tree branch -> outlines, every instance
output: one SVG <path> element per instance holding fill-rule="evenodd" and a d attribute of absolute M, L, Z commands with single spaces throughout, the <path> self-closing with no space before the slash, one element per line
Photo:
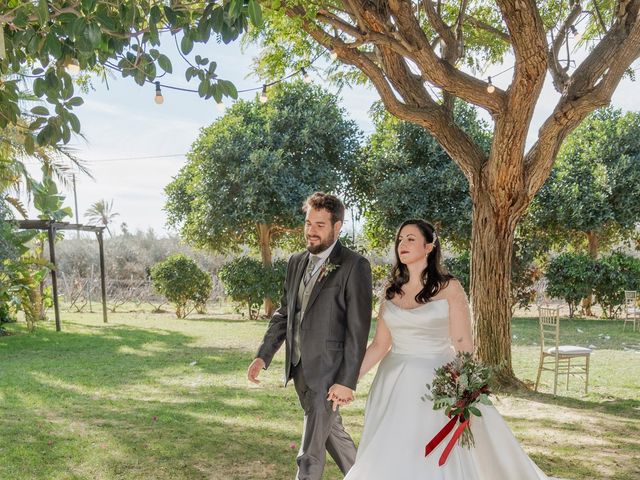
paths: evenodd
<path fill-rule="evenodd" d="M 621 1 L 617 17 L 611 29 L 572 75 L 567 89 L 552 114 L 540 129 L 538 139 L 527 154 L 525 160 L 527 174 L 526 185 L 528 196 L 532 198 L 542 185 L 550 172 L 556 154 L 567 135 L 590 113 L 596 109 L 608 105 L 612 95 L 627 69 L 640 56 L 640 0 Z"/>
<path fill-rule="evenodd" d="M 575 3 L 567 17 L 559 29 L 557 35 L 553 41 L 548 54 L 548 63 L 549 69 L 555 89 L 561 94 L 570 79 L 567 73 L 567 68 L 563 68 L 559 62 L 559 52 L 564 42 L 567 41 L 567 33 L 570 27 L 582 12 L 582 8 L 579 3 Z"/>
<path fill-rule="evenodd" d="M 407 42 L 411 47 L 411 58 L 419 67 L 424 80 L 429 82 L 454 96 L 486 109 L 493 115 L 499 115 L 505 109 L 506 95 L 498 89 L 492 94 L 488 94 L 486 83 L 459 70 L 453 65 L 444 60 L 438 58 L 430 47 L 429 42 L 412 11 L 411 3 L 400 0 L 389 0 L 389 5 L 399 29 L 404 33 Z"/>
<path fill-rule="evenodd" d="M 371 80 L 387 110 L 398 118 L 416 123 L 426 128 L 439 142 L 459 166 L 471 183 L 478 175 L 486 156 L 481 150 L 455 123 L 451 122 L 441 107 L 431 100 L 427 95 L 425 105 L 419 106 L 405 103 L 397 97 L 384 71 L 365 55 L 357 50 L 346 47 L 341 40 L 329 35 L 314 23 L 305 18 L 304 8 L 298 6 L 286 9 L 287 15 L 301 20 L 303 29 L 316 41 L 327 48 L 332 48 L 343 62 L 357 67 Z M 407 87 L 400 81 L 397 86 L 404 91 Z"/>

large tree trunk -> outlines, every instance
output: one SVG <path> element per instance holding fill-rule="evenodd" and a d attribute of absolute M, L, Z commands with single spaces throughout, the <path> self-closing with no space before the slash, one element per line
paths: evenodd
<path fill-rule="evenodd" d="M 599 245 L 599 241 L 596 233 L 591 231 L 586 233 L 588 241 L 588 254 L 593 260 L 597 260 Z M 587 297 L 583 299 L 582 304 L 583 314 L 586 316 L 593 316 L 593 313 L 591 309 L 593 302 L 593 296 L 591 292 Z"/>
<path fill-rule="evenodd" d="M 518 385 L 513 372 L 511 360 L 511 268 L 514 233 L 518 217 L 508 211 L 498 211 L 491 205 L 491 193 L 484 190 L 474 195 L 471 258 L 471 302 L 474 320 L 474 341 L 478 358 L 487 364 L 496 368 L 498 383 L 504 386 Z"/>
<path fill-rule="evenodd" d="M 262 264 L 268 266 L 272 266 L 272 255 L 270 243 L 271 243 L 271 226 L 267 224 L 258 224 L 257 227 Z M 269 317 L 273 314 L 274 308 L 273 301 L 269 298 L 264 298 L 264 310 L 265 316 Z"/>

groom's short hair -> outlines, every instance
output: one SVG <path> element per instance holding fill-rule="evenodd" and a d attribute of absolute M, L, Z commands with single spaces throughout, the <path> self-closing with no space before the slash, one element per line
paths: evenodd
<path fill-rule="evenodd" d="M 311 208 L 318 210 L 323 209 L 328 211 L 331 215 L 332 225 L 339 221 L 344 222 L 345 207 L 342 201 L 336 196 L 322 192 L 316 192 L 308 197 L 303 204 L 302 210 L 306 213 Z"/>

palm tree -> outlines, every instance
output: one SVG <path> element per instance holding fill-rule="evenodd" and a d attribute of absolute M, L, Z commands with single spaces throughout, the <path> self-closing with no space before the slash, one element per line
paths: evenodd
<path fill-rule="evenodd" d="M 113 200 L 109 201 L 103 199 L 96 202 L 85 212 L 84 216 L 88 219 L 90 224 L 97 225 L 103 225 L 111 237 L 112 235 L 108 225 L 113 222 L 115 217 L 119 216 L 120 213 L 112 212 L 113 206 Z"/>

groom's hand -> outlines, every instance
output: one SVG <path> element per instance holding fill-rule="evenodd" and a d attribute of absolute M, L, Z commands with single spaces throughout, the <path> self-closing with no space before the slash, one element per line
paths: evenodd
<path fill-rule="evenodd" d="M 338 384 L 334 384 L 329 388 L 327 400 L 333 402 L 332 408 L 335 412 L 339 405 L 346 405 L 350 403 L 354 400 L 354 396 L 353 391 L 348 387 Z"/>
<path fill-rule="evenodd" d="M 252 383 L 259 384 L 260 380 L 257 378 L 260 372 L 264 369 L 266 365 L 263 359 L 257 357 L 250 365 L 247 372 L 247 377 Z"/>

